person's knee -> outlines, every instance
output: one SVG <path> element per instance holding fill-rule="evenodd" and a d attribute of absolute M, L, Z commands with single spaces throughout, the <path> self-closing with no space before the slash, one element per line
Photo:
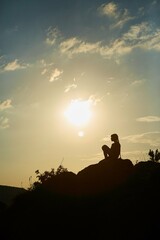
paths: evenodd
<path fill-rule="evenodd" d="M 107 150 L 107 146 L 105 145 L 103 145 L 102 148 L 103 151 L 106 151 Z"/>

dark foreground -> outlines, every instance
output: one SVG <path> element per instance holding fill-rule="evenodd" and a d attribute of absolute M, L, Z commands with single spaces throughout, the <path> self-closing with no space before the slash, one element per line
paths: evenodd
<path fill-rule="evenodd" d="M 61 170 L 58 174 L 51 177 L 40 183 L 35 184 L 32 189 L 18 196 L 10 207 L 1 206 L 0 217 L 1 217 L 0 224 L 1 228 L 0 235 L 0 239 L 65 239 L 115 239 L 137 240 L 160 239 L 160 164 L 152 161 L 141 162 L 133 166 L 130 160 L 125 160 L 111 161 L 101 160 L 98 164 L 92 165 L 84 169 L 77 174 L 70 172 Z"/>

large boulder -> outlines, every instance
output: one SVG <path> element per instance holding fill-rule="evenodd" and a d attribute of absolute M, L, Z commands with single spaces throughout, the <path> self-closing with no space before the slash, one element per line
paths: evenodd
<path fill-rule="evenodd" d="M 128 177 L 132 174 L 134 167 L 132 163 L 129 159 L 119 159 L 115 160 L 107 159 L 109 160 L 104 159 L 99 162 L 99 163 L 91 165 L 85 168 L 77 173 L 77 181 L 79 185 L 79 190 L 81 194 L 98 194 L 110 191 L 121 185 L 125 182 L 127 181 Z"/>

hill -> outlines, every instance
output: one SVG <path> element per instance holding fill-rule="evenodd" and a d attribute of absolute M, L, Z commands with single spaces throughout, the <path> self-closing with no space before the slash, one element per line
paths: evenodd
<path fill-rule="evenodd" d="M 41 180 L 33 185 L 33 188 L 18 196 L 12 205 L 2 213 L 3 221 L 1 224 L 3 239 L 28 239 L 32 236 L 36 239 L 41 238 L 78 239 L 76 238 L 91 239 L 126 239 L 135 240 L 139 239 L 144 240 L 160 238 L 159 228 L 160 222 L 159 216 L 160 212 L 160 164 L 152 161 L 140 162 L 135 165 L 128 159 L 124 160 L 119 160 L 115 161 L 110 161 L 102 160 L 97 164 L 91 165 L 76 174 L 65 169 L 61 166 L 60 170 L 51 174 L 47 173 L 39 175 Z"/>
<path fill-rule="evenodd" d="M 16 197 L 20 194 L 21 194 L 26 191 L 24 188 L 15 187 L 11 186 L 0 185 L 0 202 L 8 206 L 12 204 L 15 197 Z"/>

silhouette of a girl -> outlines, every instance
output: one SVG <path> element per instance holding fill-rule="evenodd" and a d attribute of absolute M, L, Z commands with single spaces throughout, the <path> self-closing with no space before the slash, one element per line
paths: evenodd
<path fill-rule="evenodd" d="M 119 139 L 117 134 L 112 134 L 111 137 L 111 141 L 115 142 L 111 145 L 111 147 L 110 149 L 107 145 L 103 145 L 102 148 L 102 149 L 105 159 L 109 158 L 112 159 L 118 159 L 118 158 L 120 155 L 121 150 L 121 146 L 119 142 Z"/>

